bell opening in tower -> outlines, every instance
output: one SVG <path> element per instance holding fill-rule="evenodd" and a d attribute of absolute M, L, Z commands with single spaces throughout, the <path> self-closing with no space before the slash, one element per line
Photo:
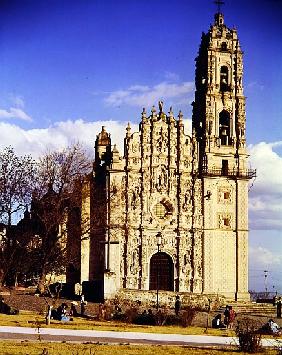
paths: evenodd
<path fill-rule="evenodd" d="M 231 141 L 230 136 L 230 115 L 228 111 L 224 110 L 220 112 L 219 117 L 219 136 L 221 145 L 230 145 Z"/>
<path fill-rule="evenodd" d="M 230 87 L 228 83 L 229 83 L 228 71 L 228 67 L 226 66 L 222 66 L 220 70 L 220 91 L 223 92 L 230 91 Z"/>

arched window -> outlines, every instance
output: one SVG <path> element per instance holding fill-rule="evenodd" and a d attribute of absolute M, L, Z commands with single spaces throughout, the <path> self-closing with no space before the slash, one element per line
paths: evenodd
<path fill-rule="evenodd" d="M 221 144 L 222 145 L 229 145 L 230 141 L 230 115 L 228 111 L 224 110 L 220 112 L 219 117 L 219 136 Z"/>
<path fill-rule="evenodd" d="M 220 70 L 220 91 L 224 92 L 226 91 L 230 91 L 229 81 L 229 77 L 228 68 L 227 66 L 222 66 Z"/>
<path fill-rule="evenodd" d="M 155 290 L 160 289 L 158 290 L 174 291 L 174 281 L 173 262 L 171 257 L 167 254 L 163 252 L 158 252 L 151 257 L 150 264 L 150 271 L 149 290 Z"/>

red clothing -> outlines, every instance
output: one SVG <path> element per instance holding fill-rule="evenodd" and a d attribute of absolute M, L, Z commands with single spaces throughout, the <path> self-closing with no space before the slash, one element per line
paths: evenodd
<path fill-rule="evenodd" d="M 236 315 L 236 313 L 232 308 L 229 312 L 229 323 L 233 323 L 235 319 Z"/>

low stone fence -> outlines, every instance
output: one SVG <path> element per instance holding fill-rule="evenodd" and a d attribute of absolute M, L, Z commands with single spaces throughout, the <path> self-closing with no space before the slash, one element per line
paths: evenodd
<path fill-rule="evenodd" d="M 208 310 L 209 304 L 211 310 L 216 309 L 226 304 L 226 300 L 224 296 L 212 294 L 199 294 L 183 292 L 159 291 L 159 307 L 166 306 L 174 309 L 175 299 L 177 294 L 179 296 L 182 304 L 182 307 L 189 306 L 197 308 L 204 310 Z M 156 291 L 148 290 L 120 289 L 116 296 L 122 301 L 141 303 L 141 307 L 142 306 L 149 308 L 156 307 L 156 300 L 157 296 Z"/>

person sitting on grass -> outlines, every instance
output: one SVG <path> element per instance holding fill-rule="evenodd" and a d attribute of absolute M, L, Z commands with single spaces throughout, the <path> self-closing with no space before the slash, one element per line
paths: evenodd
<path fill-rule="evenodd" d="M 212 328 L 226 328 L 225 324 L 222 322 L 221 318 L 221 314 L 217 314 L 219 315 L 216 315 L 214 319 L 212 321 Z"/>
<path fill-rule="evenodd" d="M 62 321 L 69 321 L 70 319 L 70 318 L 67 314 L 67 309 L 68 307 L 66 303 L 62 303 L 61 320 Z"/>
<path fill-rule="evenodd" d="M 268 322 L 263 325 L 258 331 L 261 334 L 275 335 L 279 335 L 281 334 L 281 330 L 277 323 L 274 322 L 273 319 L 269 319 Z"/>
<path fill-rule="evenodd" d="M 71 318 L 67 316 L 67 307 L 68 307 L 66 303 L 62 303 L 57 309 L 56 311 L 51 313 L 51 317 L 52 317 L 57 320 L 62 321 L 69 321 L 70 319 Z"/>
<path fill-rule="evenodd" d="M 277 323 L 274 322 L 273 319 L 269 319 L 268 323 L 267 323 L 271 334 L 276 335 L 281 335 L 281 330 Z"/>
<path fill-rule="evenodd" d="M 71 301 L 71 306 L 69 314 L 71 316 L 76 317 L 78 316 L 78 312 L 76 308 L 77 302 L 73 301 L 72 303 Z"/>

